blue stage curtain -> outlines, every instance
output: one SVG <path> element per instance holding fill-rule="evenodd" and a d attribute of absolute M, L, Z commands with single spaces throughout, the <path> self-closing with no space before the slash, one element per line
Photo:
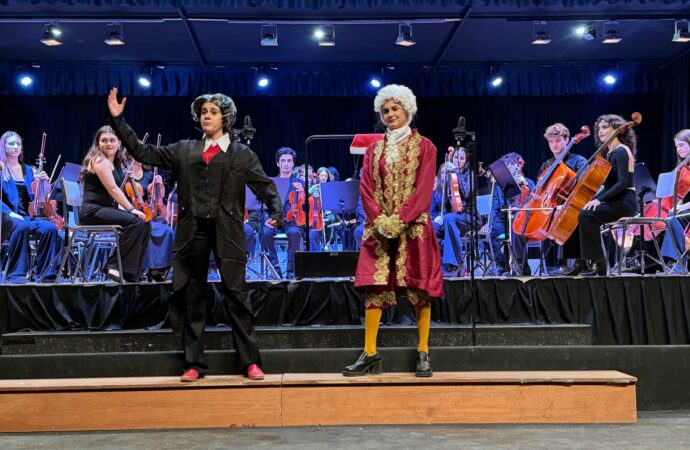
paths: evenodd
<path fill-rule="evenodd" d="M 680 130 L 690 128 L 690 56 L 686 53 L 686 57 L 664 68 L 664 75 L 665 79 L 664 88 L 664 110 L 665 126 L 670 132 L 664 134 L 663 149 L 674 149 L 673 135 Z M 670 165 L 666 168 L 669 170 L 674 166 Z"/>
<path fill-rule="evenodd" d="M 0 95 L 104 95 L 111 86 L 117 86 L 124 95 L 151 96 L 189 96 L 197 93 L 214 91 L 229 92 L 236 96 L 313 96 L 370 97 L 373 92 L 368 80 L 380 69 L 372 67 L 342 68 L 286 66 L 271 72 L 272 81 L 267 89 L 259 89 L 255 84 L 256 73 L 250 68 L 211 67 L 205 71 L 198 67 L 188 66 L 169 66 L 163 69 L 153 68 L 151 89 L 143 89 L 137 82 L 143 66 L 54 65 L 44 64 L 37 68 L 30 68 L 35 78 L 34 85 L 28 89 L 23 88 L 16 82 L 20 71 L 18 67 L 3 65 L 0 78 Z M 482 65 L 446 66 L 434 72 L 421 68 L 400 68 L 386 72 L 383 82 L 408 85 L 418 96 L 512 96 L 517 95 L 538 96 L 590 94 L 639 94 L 661 91 L 662 82 L 657 67 L 648 65 L 619 65 L 617 71 L 619 82 L 614 86 L 608 86 L 601 82 L 601 76 L 609 67 L 596 65 L 558 65 L 554 66 L 512 65 L 501 68 L 506 80 L 500 88 L 491 88 L 488 68 Z"/>

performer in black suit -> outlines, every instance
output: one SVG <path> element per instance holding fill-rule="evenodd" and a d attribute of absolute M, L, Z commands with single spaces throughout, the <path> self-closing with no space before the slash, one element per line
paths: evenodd
<path fill-rule="evenodd" d="M 173 169 L 178 181 L 179 220 L 176 232 L 173 262 L 173 292 L 170 302 L 170 320 L 174 330 L 181 334 L 184 343 L 185 365 L 181 381 L 196 381 L 208 370 L 204 358 L 203 332 L 206 324 L 207 306 L 205 295 L 210 251 L 216 259 L 225 291 L 225 307 L 230 318 L 235 345 L 243 372 L 251 379 L 262 379 L 261 358 L 255 337 L 252 321 L 252 308 L 246 293 L 245 276 L 246 256 L 244 240 L 243 218 L 246 184 L 267 206 L 274 226 L 282 226 L 283 218 L 282 202 L 275 185 L 265 174 L 255 153 L 246 146 L 232 140 L 230 132 L 236 117 L 236 107 L 231 98 L 222 94 L 204 95 L 197 97 L 191 105 L 192 118 L 200 123 L 205 137 L 201 140 L 186 140 L 160 147 L 142 144 L 122 116 L 126 100 L 117 101 L 117 89 L 113 87 L 107 99 L 111 125 L 131 155 L 141 163 Z"/>

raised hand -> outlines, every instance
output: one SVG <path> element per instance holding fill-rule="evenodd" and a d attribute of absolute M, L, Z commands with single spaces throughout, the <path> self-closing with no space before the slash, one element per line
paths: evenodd
<path fill-rule="evenodd" d="M 121 102 L 118 102 L 117 98 L 118 90 L 117 88 L 113 87 L 110 91 L 107 99 L 107 103 L 109 111 L 112 117 L 117 117 L 123 113 L 126 102 L 126 97 L 123 97 Z"/>

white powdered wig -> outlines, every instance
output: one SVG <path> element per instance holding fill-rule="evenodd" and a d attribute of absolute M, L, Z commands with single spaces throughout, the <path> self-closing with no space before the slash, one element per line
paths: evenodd
<path fill-rule="evenodd" d="M 416 98 L 411 89 L 403 85 L 390 84 L 385 86 L 378 91 L 374 101 L 374 111 L 380 113 L 383 105 L 387 100 L 392 100 L 401 104 L 405 110 L 408 116 L 408 125 L 417 112 L 417 107 Z"/>

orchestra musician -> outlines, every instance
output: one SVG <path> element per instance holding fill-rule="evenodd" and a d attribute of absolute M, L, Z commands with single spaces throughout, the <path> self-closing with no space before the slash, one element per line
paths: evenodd
<path fill-rule="evenodd" d="M 62 240 L 54 223 L 39 215 L 29 217 L 30 204 L 35 198 L 32 189 L 33 180 L 49 180 L 48 176 L 44 171 L 35 175 L 32 167 L 24 163 L 23 140 L 17 133 L 8 130 L 0 138 L 0 162 L 3 166 L 2 177 L 2 195 L 3 237 L 9 236 L 6 282 L 10 284 L 22 284 L 34 276 L 42 282 L 54 282 L 57 278 L 57 269 L 56 258 L 62 247 Z M 38 236 L 38 244 L 35 268 L 30 267 L 30 235 Z"/>
<path fill-rule="evenodd" d="M 539 169 L 539 175 L 543 174 L 565 150 L 570 139 L 570 133 L 568 128 L 561 123 L 555 123 L 545 128 L 544 137 L 548 144 L 552 157 L 542 163 Z M 559 275 L 568 268 L 566 262 L 562 259 L 562 248 L 555 242 L 549 239 L 545 239 L 542 244 L 542 251 L 544 256 L 548 274 Z M 563 161 L 575 174 L 587 164 L 587 159 L 570 151 Z"/>
<path fill-rule="evenodd" d="M 668 217 L 673 217 L 670 221 L 670 225 L 672 232 L 664 235 L 661 248 L 663 257 L 671 261 L 675 261 L 677 257 L 675 250 L 677 247 L 682 256 L 687 247 L 685 230 L 690 222 L 690 215 L 687 214 L 690 209 L 690 190 L 684 197 L 678 201 L 675 214 L 671 210 Z M 690 155 L 690 129 L 682 129 L 674 137 L 674 142 L 677 154 L 679 164 Z M 681 177 L 687 177 L 689 172 L 681 171 Z"/>
<path fill-rule="evenodd" d="M 631 217 L 637 215 L 638 209 L 633 181 L 637 138 L 633 129 L 629 126 L 623 133 L 613 138 L 606 149 L 606 159 L 612 166 L 601 190 L 583 208 L 578 217 L 578 226 L 564 245 L 564 256 L 576 258 L 574 267 L 563 275 L 572 276 L 578 275 L 587 276 L 606 275 L 607 267 L 601 242 L 600 225 L 615 221 L 622 217 Z M 621 117 L 613 114 L 606 114 L 599 117 L 594 125 L 596 147 L 601 146 L 617 129 L 627 122 Z"/>
<path fill-rule="evenodd" d="M 103 126 L 97 130 L 92 144 L 83 160 L 80 177 L 83 188 L 83 199 L 79 214 L 79 224 L 84 225 L 119 225 L 123 227 L 119 240 L 123 274 L 119 273 L 116 253 L 112 252 L 108 259 L 106 271 L 107 276 L 115 281 L 139 282 L 143 269 L 143 263 L 151 230 L 150 224 L 145 222 L 146 217 L 143 211 L 135 208 L 122 189 L 125 176 L 122 169 L 123 155 L 120 147 L 121 143 L 111 126 Z"/>
<path fill-rule="evenodd" d="M 301 248 L 302 242 L 302 228 L 295 225 L 295 220 L 286 220 L 283 226 L 277 227 L 269 221 L 264 222 L 261 234 L 261 240 L 262 248 L 268 255 L 269 260 L 273 266 L 277 274 L 282 278 L 282 274 L 278 259 L 275 243 L 275 235 L 279 233 L 285 233 L 288 241 L 288 259 L 286 271 L 286 278 L 290 279 L 294 278 L 295 252 Z M 296 202 L 300 195 L 305 195 L 304 182 L 293 173 L 297 155 L 293 149 L 288 147 L 282 147 L 276 152 L 275 157 L 276 163 L 279 169 L 279 178 L 289 179 L 289 187 L 286 198 L 282 199 L 283 205 L 283 210 L 287 213 L 292 209 L 297 209 L 297 205 L 293 206 L 289 199 L 294 198 Z"/>

